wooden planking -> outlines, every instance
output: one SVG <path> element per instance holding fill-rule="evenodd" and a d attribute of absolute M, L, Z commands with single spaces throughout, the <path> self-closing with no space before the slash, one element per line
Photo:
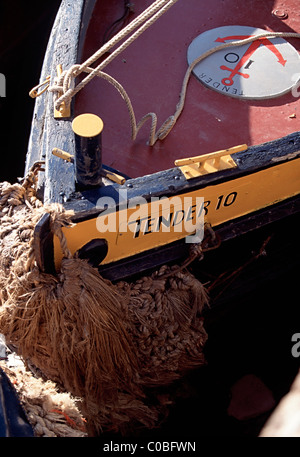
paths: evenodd
<path fill-rule="evenodd" d="M 74 136 L 71 127 L 71 120 L 56 120 L 53 116 L 53 94 L 47 92 L 37 99 L 34 112 L 25 170 L 25 173 L 36 160 L 46 160 L 45 174 L 40 179 L 40 186 L 44 185 L 44 203 L 63 202 L 75 189 L 73 164 L 67 163 L 52 155 L 52 149 L 56 147 L 72 152 L 74 148 Z M 55 21 L 46 53 L 41 76 L 41 82 L 50 74 L 52 84 L 56 75 L 56 68 L 59 63 L 65 70 L 77 62 L 78 40 L 80 30 L 82 10 L 85 2 L 81 0 L 74 2 L 63 0 Z"/>

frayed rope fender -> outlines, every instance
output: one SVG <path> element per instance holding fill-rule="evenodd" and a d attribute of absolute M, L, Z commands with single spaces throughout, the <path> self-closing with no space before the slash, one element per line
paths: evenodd
<path fill-rule="evenodd" d="M 207 337 L 201 313 L 208 301 L 205 289 L 197 279 L 185 270 L 165 266 L 151 276 L 142 278 L 134 283 L 121 282 L 116 285 L 102 278 L 96 269 L 89 265 L 87 261 L 71 256 L 67 249 L 61 227 L 70 223 L 72 217 L 59 204 L 46 207 L 37 199 L 35 190 L 36 176 L 41 166 L 37 165 L 20 184 L 10 184 L 6 182 L 0 184 L 0 281 L 1 291 L 0 314 L 0 333 L 4 334 L 8 342 L 15 345 L 20 356 L 40 369 L 45 377 L 53 381 L 76 397 L 82 398 L 81 409 L 86 421 L 89 435 L 98 435 L 107 430 L 125 433 L 137 425 L 150 428 L 156 426 L 166 412 L 166 405 L 170 400 L 160 395 L 155 396 L 155 388 L 169 384 L 191 368 L 203 365 L 205 361 L 203 350 Z M 36 223 L 45 212 L 50 213 L 52 230 L 59 238 L 66 252 L 59 272 L 55 276 L 40 271 L 35 261 L 33 245 L 33 233 Z M 148 397 L 149 388 L 151 392 L 151 402 Z"/>

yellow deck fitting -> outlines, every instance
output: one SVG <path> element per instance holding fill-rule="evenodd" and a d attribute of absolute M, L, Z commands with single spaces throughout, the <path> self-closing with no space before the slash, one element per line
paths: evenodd
<path fill-rule="evenodd" d="M 72 163 L 74 162 L 74 156 L 65 151 L 62 150 L 58 148 L 54 148 L 52 151 L 52 154 L 62 159 Z"/>
<path fill-rule="evenodd" d="M 32 98 L 36 98 L 44 93 L 48 88 L 50 84 L 50 76 L 51 75 L 47 76 L 46 80 L 32 88 L 30 92 L 29 91 L 29 96 Z M 42 86 L 45 86 L 42 90 L 38 91 Z"/>
<path fill-rule="evenodd" d="M 100 117 L 90 113 L 85 113 L 75 117 L 72 123 L 72 129 L 75 134 L 81 137 L 86 138 L 93 138 L 97 136 L 102 132 L 104 125 L 102 120 Z"/>
<path fill-rule="evenodd" d="M 179 159 L 175 161 L 175 165 L 179 167 L 187 179 L 190 179 L 201 176 L 206 174 L 213 173 L 223 170 L 237 167 L 236 162 L 232 159 L 231 154 L 247 150 L 248 146 L 245 144 L 237 146 L 231 148 L 197 156 L 189 158 Z"/>
<path fill-rule="evenodd" d="M 122 185 L 125 183 L 126 179 L 122 176 L 116 173 L 111 171 L 104 168 L 103 167 L 102 172 L 103 176 L 108 179 L 118 184 Z M 74 163 L 74 156 L 63 150 L 58 148 L 53 148 L 52 153 L 54 155 L 58 157 L 71 163 Z"/>
<path fill-rule="evenodd" d="M 102 169 L 104 177 L 118 184 L 122 185 L 124 184 L 126 180 L 123 176 L 119 175 L 116 173 L 110 171 L 106 169 Z"/>

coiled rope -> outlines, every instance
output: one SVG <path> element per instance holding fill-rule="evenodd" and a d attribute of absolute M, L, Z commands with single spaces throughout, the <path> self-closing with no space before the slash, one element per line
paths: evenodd
<path fill-rule="evenodd" d="M 300 34 L 291 32 L 268 32 L 232 42 L 224 43 L 208 50 L 193 61 L 188 68 L 184 77 L 178 103 L 175 110 L 174 114 L 168 117 L 161 127 L 157 130 L 157 115 L 152 112 L 147 114 L 137 123 L 132 103 L 124 87 L 114 78 L 102 70 L 114 59 L 175 4 L 179 0 L 157 0 L 134 20 L 83 63 L 73 65 L 67 70 L 63 72 L 54 85 L 50 86 L 48 90 L 57 94 L 57 98 L 55 102 L 56 110 L 60 107 L 63 102 L 69 104 L 74 96 L 81 90 L 96 76 L 101 78 L 113 85 L 125 101 L 130 116 L 131 132 L 131 137 L 134 142 L 139 131 L 146 121 L 151 120 L 151 125 L 148 143 L 151 147 L 159 140 L 164 140 L 174 127 L 184 108 L 187 89 L 191 74 L 196 66 L 202 61 L 211 55 L 226 48 L 241 46 L 257 40 L 261 40 L 265 38 L 300 38 Z M 136 29 L 138 29 L 102 62 L 95 68 L 90 67 L 93 63 L 128 35 Z M 89 74 L 73 88 L 73 81 L 83 72 Z"/>

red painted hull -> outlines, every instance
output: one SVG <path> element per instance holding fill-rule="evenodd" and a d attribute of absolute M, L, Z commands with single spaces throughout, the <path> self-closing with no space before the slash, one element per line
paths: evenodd
<path fill-rule="evenodd" d="M 76 114 L 91 112 L 101 116 L 105 125 L 103 136 L 103 163 L 133 177 L 138 177 L 173 167 L 175 159 L 193 156 L 245 143 L 253 145 L 270 141 L 300 130 L 299 98 L 295 98 L 291 93 L 270 100 L 242 100 L 222 95 L 206 87 L 192 75 L 189 83 L 184 111 L 169 136 L 152 147 L 146 146 L 151 122 L 145 124 L 135 141 L 131 140 L 129 116 L 124 102 L 115 89 L 100 78 L 96 78 L 76 96 Z M 187 68 L 187 48 L 196 36 L 207 30 L 227 25 L 249 26 L 277 32 L 300 32 L 299 1 L 295 0 L 278 1 L 274 0 L 254 0 L 246 2 L 239 0 L 218 1 L 186 0 L 180 1 L 131 45 L 104 70 L 115 78 L 123 85 L 130 97 L 138 121 L 149 112 L 157 113 L 159 126 L 174 112 L 178 99 L 184 74 Z M 123 12 L 123 2 L 116 0 L 103 0 L 97 2 L 88 30 L 83 50 L 82 62 L 100 47 L 106 30 Z M 151 3 L 146 0 L 135 3 L 135 13 L 130 19 L 134 18 Z M 288 16 L 285 20 L 274 16 L 274 10 L 287 11 Z M 289 40 L 296 49 L 300 51 L 300 39 Z"/>

